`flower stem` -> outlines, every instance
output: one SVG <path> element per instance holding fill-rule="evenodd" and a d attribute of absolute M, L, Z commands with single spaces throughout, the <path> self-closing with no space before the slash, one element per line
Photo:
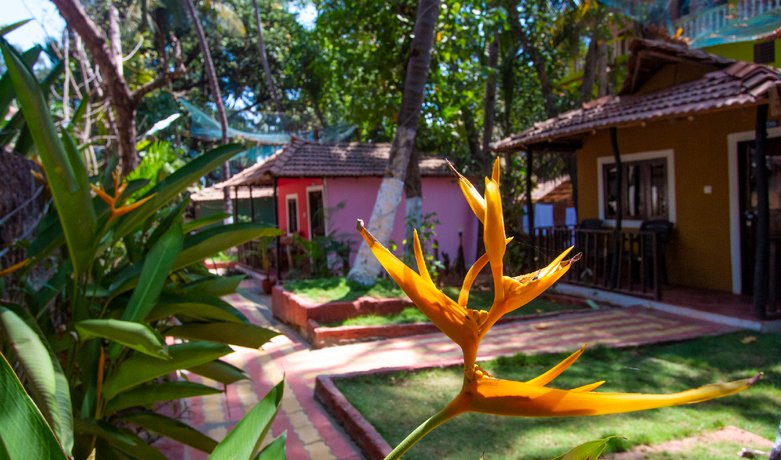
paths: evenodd
<path fill-rule="evenodd" d="M 440 425 L 463 411 L 457 408 L 456 399 L 447 406 L 422 423 L 394 448 L 385 458 L 385 460 L 393 460 L 399 458 L 430 432 Z"/>

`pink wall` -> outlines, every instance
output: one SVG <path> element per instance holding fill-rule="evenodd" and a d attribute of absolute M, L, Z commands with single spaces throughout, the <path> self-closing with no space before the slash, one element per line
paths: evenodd
<path fill-rule="evenodd" d="M 287 196 L 295 194 L 298 198 L 298 220 L 299 232 L 304 238 L 309 239 L 309 228 L 307 202 L 307 195 L 306 191 L 307 187 L 322 185 L 323 181 L 319 178 L 279 178 L 277 181 L 277 203 L 279 214 L 279 227 L 284 233 L 289 233 L 287 226 Z"/>
<path fill-rule="evenodd" d="M 423 201 L 423 214 L 435 212 L 440 223 L 435 229 L 440 256 L 445 252 L 449 254 L 451 263 L 455 262 L 459 245 L 458 231 L 463 230 L 463 243 L 467 268 L 476 260 L 477 227 L 478 221 L 471 211 L 455 179 L 447 177 L 424 177 L 422 181 Z M 328 233 L 334 233 L 340 237 L 349 237 L 354 243 L 351 253 L 351 263 L 357 251 L 360 238 L 355 228 L 356 219 L 361 218 L 368 224 L 381 179 L 377 177 L 351 177 L 349 178 L 325 178 L 324 183 L 324 190 L 327 221 L 326 225 Z M 397 243 L 399 254 L 404 236 L 405 212 L 405 202 L 404 197 L 397 210 L 391 240 Z M 431 250 L 425 247 L 424 251 Z"/>

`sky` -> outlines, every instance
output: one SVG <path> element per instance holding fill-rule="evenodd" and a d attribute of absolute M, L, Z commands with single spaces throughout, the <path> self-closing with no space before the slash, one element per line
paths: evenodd
<path fill-rule="evenodd" d="M 6 39 L 11 43 L 21 48 L 26 49 L 37 43 L 43 43 L 47 35 L 60 39 L 64 26 L 64 22 L 54 5 L 48 0 L 2 0 L 3 5 L 0 9 L 0 26 L 7 25 L 25 19 L 34 19 L 19 29 L 7 35 Z M 298 14 L 299 22 L 309 28 L 313 27 L 317 14 L 316 10 L 311 3 L 307 3 L 302 6 L 300 2 L 290 2 L 289 10 Z"/>
<path fill-rule="evenodd" d="M 29 23 L 5 36 L 9 42 L 22 48 L 26 49 L 37 43 L 43 43 L 46 37 L 61 38 L 64 22 L 54 5 L 49 0 L 2 0 L 3 5 L 0 9 L 0 26 L 7 25 L 25 19 L 33 19 Z"/>

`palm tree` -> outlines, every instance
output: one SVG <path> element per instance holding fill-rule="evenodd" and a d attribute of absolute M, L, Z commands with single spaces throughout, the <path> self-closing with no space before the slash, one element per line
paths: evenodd
<path fill-rule="evenodd" d="M 258 4 L 258 0 L 253 0 L 254 13 L 258 31 L 258 42 L 259 52 L 265 76 L 267 86 L 277 112 L 283 112 L 280 98 L 276 87 L 273 81 L 267 55 L 265 43 L 263 35 L 263 29 L 260 17 Z"/>
<path fill-rule="evenodd" d="M 212 59 L 206 36 L 197 13 L 193 0 L 183 0 L 187 10 L 193 22 L 196 32 L 200 49 L 204 57 L 204 66 L 212 95 L 216 105 L 221 128 L 221 143 L 225 145 L 228 141 L 228 126 L 227 117 L 222 99 L 214 65 Z M 232 213 L 232 205 L 229 187 L 223 187 L 223 211 L 230 216 Z M 226 161 L 222 166 L 222 179 L 227 180 L 230 176 L 229 163 Z M 230 217 L 225 219 L 230 221 Z"/>
<path fill-rule="evenodd" d="M 439 14 L 439 0 L 419 0 L 417 10 L 413 37 L 407 68 L 402 102 L 387 169 L 380 186 L 369 224 L 369 230 L 383 245 L 388 242 L 393 225 L 396 209 L 400 203 L 408 168 L 414 149 L 421 107 L 424 95 L 424 88 L 427 80 L 435 30 Z M 381 267 L 363 241 L 347 279 L 365 285 L 372 285 Z"/>

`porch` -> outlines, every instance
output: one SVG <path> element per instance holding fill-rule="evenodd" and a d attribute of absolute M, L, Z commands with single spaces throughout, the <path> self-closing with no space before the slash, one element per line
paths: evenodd
<path fill-rule="evenodd" d="M 768 321 L 759 321 L 753 307 L 753 296 L 677 285 L 667 280 L 666 265 L 666 245 L 670 235 L 659 231 L 599 229 L 564 227 L 535 228 L 535 245 L 542 253 L 556 254 L 574 245 L 573 253 L 583 253 L 582 258 L 561 280 L 570 287 L 563 289 L 569 293 L 621 305 L 643 305 L 675 313 L 763 331 L 769 324 L 781 329 L 781 283 L 774 279 L 779 270 L 771 270 L 771 293 L 766 309 L 765 315 Z M 773 240 L 771 247 L 771 256 L 775 266 L 781 259 L 781 241 Z"/>

